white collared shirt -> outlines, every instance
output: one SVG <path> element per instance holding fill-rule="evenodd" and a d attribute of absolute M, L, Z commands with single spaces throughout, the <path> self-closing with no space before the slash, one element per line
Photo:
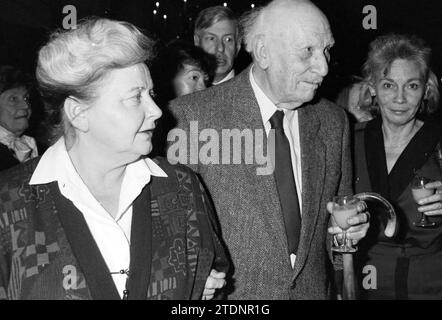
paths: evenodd
<path fill-rule="evenodd" d="M 15 136 L 12 132 L 1 126 L 0 127 L 0 143 L 6 146 L 14 151 L 16 159 L 20 162 L 24 162 L 38 156 L 37 144 L 34 138 L 29 136 L 23 135 L 19 137 Z M 14 142 L 18 139 L 19 143 Z"/>
<path fill-rule="evenodd" d="M 271 128 L 270 119 L 277 110 L 281 110 L 284 112 L 285 116 L 283 120 L 283 126 L 284 132 L 289 142 L 290 146 L 292 166 L 296 186 L 300 209 L 300 213 L 302 217 L 302 178 L 301 155 L 300 140 L 299 131 L 298 110 L 278 109 L 276 106 L 267 96 L 258 85 L 253 75 L 253 66 L 252 66 L 249 73 L 250 82 L 259 106 L 263 123 L 267 136 L 269 135 Z M 292 254 L 290 255 L 291 261 L 293 267 L 296 256 Z"/>
<path fill-rule="evenodd" d="M 227 81 L 233 78 L 234 78 L 235 74 L 234 69 L 232 69 L 223 79 L 217 82 L 213 82 L 212 85 L 217 85 Z"/>
<path fill-rule="evenodd" d="M 66 149 L 64 138 L 61 138 L 44 153 L 31 178 L 30 185 L 47 183 L 57 181 L 60 192 L 65 198 L 69 199 L 82 214 L 110 272 L 121 298 L 125 289 L 127 276 L 117 272 L 129 269 L 130 261 L 130 243 L 133 202 L 141 192 L 145 185 L 149 183 L 152 176 L 167 177 L 166 173 L 155 163 L 149 158 L 142 159 L 127 165 L 121 187 L 117 214 L 114 219 L 93 196 L 77 172 Z"/>

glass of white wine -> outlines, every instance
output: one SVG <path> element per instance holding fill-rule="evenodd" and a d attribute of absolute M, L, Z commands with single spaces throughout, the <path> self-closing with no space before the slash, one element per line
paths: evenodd
<path fill-rule="evenodd" d="M 346 196 L 337 196 L 333 197 L 333 204 L 332 215 L 336 225 L 340 227 L 343 231 L 343 240 L 341 245 L 332 247 L 332 251 L 343 253 L 352 253 L 357 251 L 357 248 L 353 247 L 350 239 L 347 239 L 347 230 L 352 226 L 348 223 L 348 219 L 358 214 L 358 207 L 357 207 L 359 200 L 351 194 Z"/>
<path fill-rule="evenodd" d="M 425 184 L 432 182 L 432 180 L 422 176 L 417 175 L 413 178 L 411 186 L 411 191 L 414 199 L 418 204 L 418 201 L 422 199 L 430 196 L 434 194 L 435 189 L 429 189 L 425 188 Z M 436 223 L 429 221 L 427 216 L 423 212 L 419 212 L 420 214 L 420 220 L 413 222 L 414 226 L 422 228 L 431 228 L 436 226 Z"/>

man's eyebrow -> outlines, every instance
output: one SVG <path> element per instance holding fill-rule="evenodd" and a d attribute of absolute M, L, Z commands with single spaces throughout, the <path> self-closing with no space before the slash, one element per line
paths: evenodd
<path fill-rule="evenodd" d="M 209 35 L 213 36 L 218 37 L 218 35 L 211 32 L 207 32 L 207 30 L 204 35 L 205 36 Z M 234 33 L 226 33 L 228 34 L 223 34 L 222 37 L 229 36 L 233 36 L 236 34 Z"/>
<path fill-rule="evenodd" d="M 210 35 L 218 37 L 217 36 L 217 35 L 211 32 L 205 31 L 204 37 L 205 36 Z"/>
<path fill-rule="evenodd" d="M 145 86 L 138 86 L 131 88 L 128 92 L 130 93 L 138 91 L 142 91 L 147 90 Z"/>

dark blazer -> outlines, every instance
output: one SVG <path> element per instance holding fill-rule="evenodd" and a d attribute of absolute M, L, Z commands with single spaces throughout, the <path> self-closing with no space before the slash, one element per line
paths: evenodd
<path fill-rule="evenodd" d="M 226 242 L 234 264 L 234 283 L 230 297 L 235 299 L 325 299 L 329 297 L 330 281 L 329 272 L 331 255 L 329 250 L 330 242 L 327 233 L 329 218 L 326 205 L 333 195 L 351 193 L 351 167 L 348 123 L 344 110 L 325 100 L 306 105 L 299 110 L 300 135 L 302 159 L 302 226 L 299 249 L 294 269 L 291 268 L 283 219 L 279 199 L 273 174 L 267 175 L 257 175 L 256 169 L 263 166 L 255 162 L 251 164 L 245 164 L 245 154 L 241 153 L 241 164 L 194 164 L 190 166 L 200 174 L 212 198 L 220 220 L 223 238 Z M 264 146 L 267 142 L 260 111 L 249 80 L 249 67 L 235 78 L 227 82 L 197 93 L 179 98 L 171 102 L 170 109 L 177 119 L 178 127 L 188 133 L 189 144 L 194 144 L 195 140 L 190 134 L 189 123 L 197 120 L 198 130 L 215 129 L 221 138 L 223 129 L 250 129 L 255 133 L 258 128 L 264 134 Z M 199 142 L 199 150 L 203 145 L 207 142 Z M 245 150 L 243 141 L 241 150 Z M 222 153 L 218 155 L 221 162 Z"/>
<path fill-rule="evenodd" d="M 14 152 L 11 150 L 6 146 L 2 144 L 0 144 L 0 171 L 2 171 L 10 168 L 16 165 L 20 164 L 20 163 L 14 156 Z"/>
<path fill-rule="evenodd" d="M 366 237 L 358 243 L 359 251 L 354 255 L 356 275 L 359 279 L 360 299 L 442 299 L 442 216 L 427 217 L 430 222 L 435 222 L 437 226 L 425 229 L 414 226 L 414 222 L 420 218 L 417 205 L 412 195 L 411 181 L 416 173 L 429 179 L 441 181 L 442 160 L 437 153 L 442 145 L 442 125 L 436 121 L 428 120 L 414 136 L 404 149 L 388 174 L 382 128 L 382 118 L 380 117 L 355 127 L 353 150 L 355 192 L 376 192 L 383 196 L 394 206 L 397 218 L 396 233 L 389 239 L 384 233 L 387 214 L 385 208 L 372 201 L 365 201 L 372 216 Z M 368 265 L 377 269 L 377 284 L 376 291 L 364 286 L 364 279 L 367 275 L 363 268 Z M 425 275 L 423 278 L 415 275 Z"/>
<path fill-rule="evenodd" d="M 70 201 L 62 196 L 56 182 L 39 185 L 29 185 L 29 181 L 38 162 L 38 158 L 0 173 L 0 299 L 121 299 L 110 273 L 81 213 Z M 127 298 L 131 300 L 158 299 L 200 299 L 211 268 L 227 272 L 228 262 L 223 247 L 215 231 L 215 217 L 201 185 L 193 172 L 184 166 L 172 166 L 163 160 L 158 163 L 167 174 L 168 178 L 154 177 L 134 202 L 132 219 L 129 278 L 126 287 L 129 291 Z"/>

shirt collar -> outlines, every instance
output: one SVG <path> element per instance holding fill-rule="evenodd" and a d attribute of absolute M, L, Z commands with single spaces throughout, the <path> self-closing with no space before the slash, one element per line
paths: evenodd
<path fill-rule="evenodd" d="M 265 124 L 268 122 L 273 115 L 278 109 L 274 103 L 272 102 L 262 90 L 257 83 L 255 79 L 253 74 L 253 70 L 254 66 L 252 65 L 251 69 L 250 67 L 249 77 L 251 84 L 253 90 L 259 106 L 263 122 Z"/>
<path fill-rule="evenodd" d="M 40 184 L 44 184 L 59 180 L 65 177 L 67 172 L 72 170 L 76 172 L 71 160 L 66 149 L 64 137 L 61 137 L 56 143 L 49 148 L 42 156 L 33 174 L 29 183 L 31 185 Z M 139 176 L 144 177 L 148 176 L 150 181 L 150 176 L 167 177 L 167 175 L 154 161 L 149 158 L 144 158 L 128 165 L 126 170 L 131 174 L 131 176 Z M 137 174 L 132 175 L 135 171 Z"/>
<path fill-rule="evenodd" d="M 233 78 L 235 75 L 234 69 L 232 69 L 223 79 L 217 82 L 213 82 L 213 85 L 217 85 L 227 81 Z"/>
<path fill-rule="evenodd" d="M 6 137 L 12 134 L 11 132 L 4 128 L 5 127 L 0 126 L 0 140 L 1 140 Z"/>

